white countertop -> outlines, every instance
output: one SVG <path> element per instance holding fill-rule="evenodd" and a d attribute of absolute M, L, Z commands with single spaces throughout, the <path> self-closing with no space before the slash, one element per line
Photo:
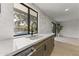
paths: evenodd
<path fill-rule="evenodd" d="M 31 39 L 25 36 L 23 37 L 13 39 L 9 39 L 0 41 L 0 56 L 3 55 L 1 56 L 9 55 L 13 55 L 25 49 L 26 48 L 27 48 L 35 44 L 48 37 L 54 35 L 53 33 L 51 34 L 39 34 L 40 37 L 36 38 L 35 40 L 31 40 Z"/>

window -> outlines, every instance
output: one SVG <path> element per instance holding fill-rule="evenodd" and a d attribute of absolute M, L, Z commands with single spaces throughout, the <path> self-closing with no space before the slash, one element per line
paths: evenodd
<path fill-rule="evenodd" d="M 33 33 L 37 33 L 38 31 L 38 22 L 37 18 L 38 14 L 34 11 L 30 9 L 30 34 L 33 30 Z"/>
<path fill-rule="evenodd" d="M 14 6 L 14 24 L 15 24 L 14 28 L 15 36 L 24 35 L 30 34 L 31 32 L 36 33 L 38 32 L 38 16 L 37 18 L 38 14 L 38 13 L 31 8 L 26 5 L 22 3 L 21 4 L 17 3 L 15 3 Z"/>

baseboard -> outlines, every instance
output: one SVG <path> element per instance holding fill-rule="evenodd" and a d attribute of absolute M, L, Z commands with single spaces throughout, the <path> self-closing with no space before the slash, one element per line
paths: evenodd
<path fill-rule="evenodd" d="M 79 46 L 79 38 L 68 37 L 66 36 L 60 35 L 59 37 L 55 37 L 55 40 L 58 41 L 71 44 L 74 45 Z"/>
<path fill-rule="evenodd" d="M 78 39 L 79 41 L 79 38 L 72 37 L 63 35 L 59 35 L 59 37 L 61 37 L 73 39 Z"/>

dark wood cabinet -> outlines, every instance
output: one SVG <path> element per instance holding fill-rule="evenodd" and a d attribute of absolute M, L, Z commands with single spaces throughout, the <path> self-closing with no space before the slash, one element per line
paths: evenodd
<path fill-rule="evenodd" d="M 36 51 L 30 55 L 33 56 L 43 56 L 44 50 L 44 43 L 43 42 L 45 41 L 42 41 L 38 43 L 32 46 L 32 47 L 36 49 Z"/>
<path fill-rule="evenodd" d="M 54 39 L 51 35 L 51 37 L 47 38 L 43 41 L 33 46 L 36 50 L 36 52 L 35 52 L 30 56 L 48 56 L 52 53 L 54 46 Z"/>
<path fill-rule="evenodd" d="M 53 37 L 51 37 L 47 38 L 47 40 L 45 42 L 45 47 L 44 54 L 45 56 L 49 56 L 52 52 L 54 47 L 54 41 Z"/>
<path fill-rule="evenodd" d="M 44 55 L 46 56 L 50 55 L 52 49 L 51 44 L 51 40 L 49 38 L 45 43 L 45 48 L 44 52 L 45 50 Z"/>

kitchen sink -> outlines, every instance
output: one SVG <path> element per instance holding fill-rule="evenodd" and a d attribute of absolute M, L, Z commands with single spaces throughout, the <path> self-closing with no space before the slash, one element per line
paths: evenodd
<path fill-rule="evenodd" d="M 26 38 L 30 38 L 30 40 L 35 40 L 40 38 L 44 36 L 37 35 L 33 35 Z"/>

